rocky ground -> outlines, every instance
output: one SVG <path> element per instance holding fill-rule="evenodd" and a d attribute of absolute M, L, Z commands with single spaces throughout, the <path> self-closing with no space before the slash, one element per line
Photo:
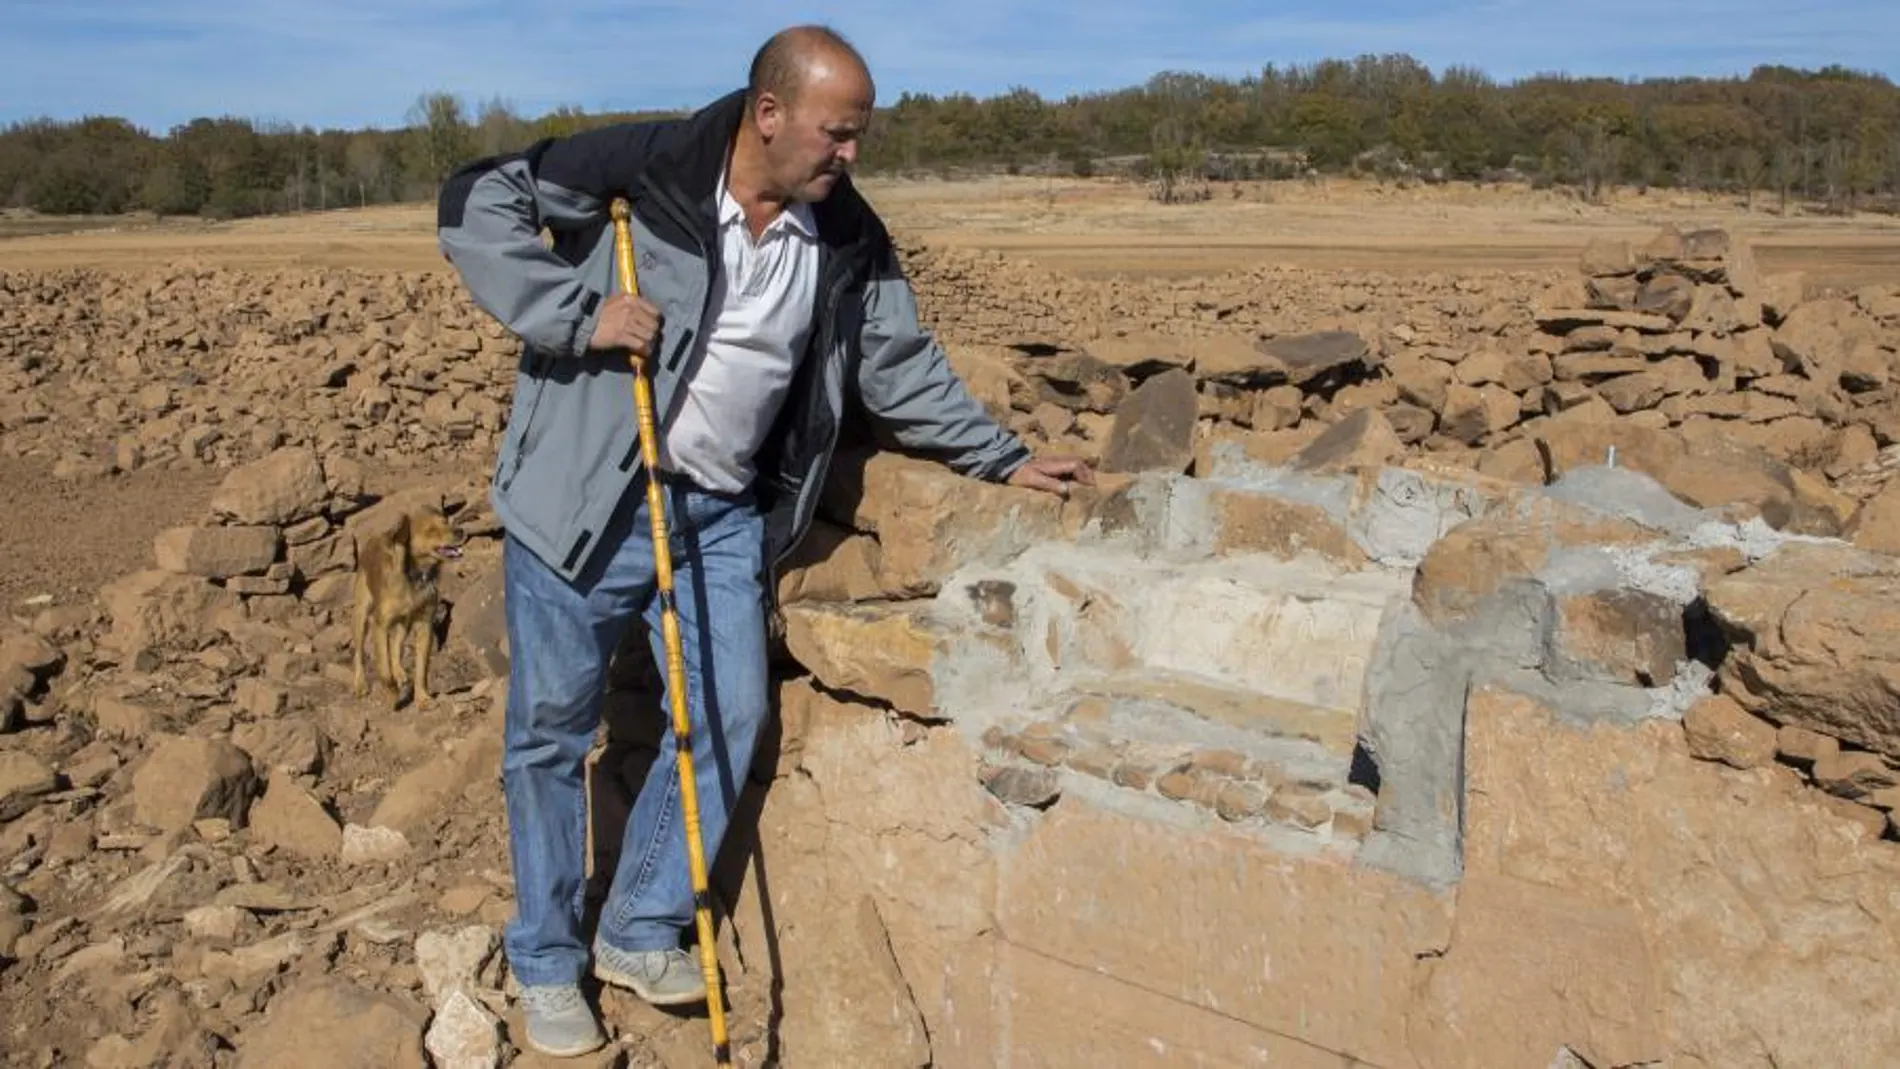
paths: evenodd
<path fill-rule="evenodd" d="M 33 496 L 6 519 L 8 554 L 30 542 L 1 584 L 10 618 L 0 636 L 0 1042 L 8 1066 L 520 1065 L 497 934 L 511 903 L 497 767 L 504 649 L 497 624 L 496 527 L 482 497 L 513 382 L 513 344 L 442 275 L 289 268 L 251 272 L 181 264 L 147 271 L 10 272 L 0 276 L 0 458 Z M 1187 281 L 1077 281 L 990 254 L 906 245 L 925 316 L 984 403 L 1039 447 L 1085 455 L 1112 473 L 1202 473 L 1227 456 L 1317 473 L 1428 457 L 1506 484 L 1537 486 L 1606 460 L 1647 473 L 1684 501 L 1792 534 L 1842 538 L 1878 555 L 1900 551 L 1900 486 L 1900 290 L 1817 291 L 1792 275 L 1765 276 L 1721 231 L 1663 231 L 1648 243 L 1596 242 L 1569 271 L 1408 276 L 1261 268 Z M 1842 634 L 1878 642 L 1871 626 L 1827 617 L 1810 632 L 1774 629 L 1806 572 L 1763 587 L 1731 581 L 1717 601 L 1739 650 L 1733 694 L 1698 706 L 1687 727 L 1698 755 L 1742 767 L 1781 760 L 1872 832 L 1890 838 L 1900 783 L 1893 725 L 1839 711 L 1890 683 L 1874 672 L 1819 690 L 1786 663 L 1850 665 Z M 475 542 L 449 573 L 434 707 L 396 707 L 349 697 L 347 615 L 353 534 L 386 522 L 415 495 L 441 502 Z M 917 596 L 931 590 L 930 562 L 879 550 L 876 506 L 832 502 L 825 509 L 825 565 L 786 576 L 788 598 Z M 735 1044 L 742 1064 L 768 1064 L 801 996 L 768 981 L 759 946 L 727 939 Z M 686 1066 L 706 1061 L 704 1022 L 608 997 L 629 1065 Z M 1362 825 L 1365 807 L 1286 794 L 1274 807 L 1239 774 L 1204 800 L 1224 818 Z M 630 660 L 616 685 L 623 744 L 602 783 L 635 777 L 654 714 L 640 664 Z M 106 485 L 137 491 L 137 510 L 65 507 L 62 488 Z M 990 739 L 1035 766 L 1074 758 L 1033 735 Z M 1021 775 L 991 781 L 992 794 L 1021 804 L 1040 787 Z M 99 574 L 100 546 L 136 551 L 119 572 Z M 1179 800 L 1197 789 L 1185 766 L 1161 790 Z M 1873 612 L 1858 593 L 1816 612 Z M 790 655 L 787 688 L 813 686 Z M 1804 710 L 1777 728 L 1768 707 Z M 912 1050 L 919 1024 L 891 1025 Z"/>

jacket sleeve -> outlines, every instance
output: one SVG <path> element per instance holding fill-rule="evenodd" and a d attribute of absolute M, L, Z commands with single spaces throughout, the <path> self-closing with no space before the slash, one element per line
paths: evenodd
<path fill-rule="evenodd" d="M 901 446 L 936 453 L 961 474 L 1001 482 L 1032 457 L 1029 449 L 1018 437 L 999 424 L 966 388 L 933 335 L 920 326 L 914 294 L 888 237 L 881 237 L 879 254 L 864 290 L 864 315 L 859 335 L 860 355 L 856 379 L 859 394 L 867 411 L 884 425 Z"/>
<path fill-rule="evenodd" d="M 444 184 L 438 199 L 438 242 L 443 255 L 458 272 L 476 303 L 534 349 L 561 356 L 582 357 L 593 334 L 603 296 L 584 284 L 580 270 L 552 251 L 542 240 L 541 231 L 585 230 L 605 225 L 609 200 L 625 189 L 652 136 L 650 127 L 621 124 L 536 143 L 523 151 L 484 158 L 459 167 Z"/>

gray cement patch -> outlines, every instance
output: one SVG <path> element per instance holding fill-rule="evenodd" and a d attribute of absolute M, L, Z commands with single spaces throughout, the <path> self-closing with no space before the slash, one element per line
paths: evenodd
<path fill-rule="evenodd" d="M 1475 488 L 1398 467 L 1381 469 L 1366 501 L 1355 511 L 1348 525 L 1349 534 L 1370 559 L 1386 565 L 1415 566 L 1447 531 L 1488 511 L 1493 503 Z"/>
<path fill-rule="evenodd" d="M 1569 469 L 1560 479 L 1543 489 L 1549 499 L 1582 506 L 1625 519 L 1676 537 L 1685 537 L 1707 518 L 1706 512 L 1676 497 L 1651 476 L 1633 469 L 1592 466 Z"/>

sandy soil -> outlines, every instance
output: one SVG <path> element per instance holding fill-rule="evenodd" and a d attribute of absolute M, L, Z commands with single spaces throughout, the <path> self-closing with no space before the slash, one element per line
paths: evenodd
<path fill-rule="evenodd" d="M 88 605 L 103 584 L 150 564 L 154 538 L 167 527 L 199 522 L 221 473 L 201 470 L 179 471 L 148 469 L 121 475 L 86 475 L 68 480 L 51 477 L 52 464 L 44 459 L 0 457 L 0 500 L 7 502 L 0 519 L 0 605 L 15 615 L 31 616 L 37 609 L 55 605 Z"/>
<path fill-rule="evenodd" d="M 970 181 L 867 180 L 864 189 L 895 229 L 943 244 L 1001 250 L 1081 275 L 1192 276 L 1269 263 L 1310 268 L 1441 271 L 1541 268 L 1573 262 L 1580 246 L 1597 235 L 1645 239 L 1658 225 L 1723 226 L 1756 242 L 1764 270 L 1806 270 L 1819 285 L 1841 286 L 1900 282 L 1900 219 L 1868 215 L 1846 218 L 1775 214 L 1773 197 L 1758 197 L 1754 211 L 1735 200 L 1628 191 L 1605 205 L 1589 205 L 1563 192 L 1464 186 L 1405 189 L 1350 181 L 1218 184 L 1210 201 L 1161 206 L 1139 185 L 1113 181 L 996 178 Z M 317 264 L 400 270 L 444 270 L 434 242 L 432 206 L 416 204 L 214 224 L 190 220 L 77 220 L 74 233 L 45 233 L 49 220 L 18 217 L 0 220 L 0 268 L 133 267 L 183 257 L 247 267 Z"/>

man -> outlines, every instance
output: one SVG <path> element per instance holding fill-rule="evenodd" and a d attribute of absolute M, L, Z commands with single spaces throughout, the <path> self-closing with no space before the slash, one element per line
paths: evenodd
<path fill-rule="evenodd" d="M 628 355 L 651 371 L 685 661 L 706 858 L 716 856 L 768 710 L 766 611 L 779 565 L 807 531 L 844 418 L 847 389 L 902 447 L 930 451 L 964 475 L 1056 492 L 1094 479 L 1086 465 L 1069 458 L 1034 458 L 971 397 L 923 329 L 885 227 L 848 178 L 873 107 L 874 87 L 861 55 L 833 31 L 798 26 L 773 36 L 754 57 L 747 85 L 685 119 L 616 125 L 469 164 L 448 181 L 439 200 L 439 243 L 477 303 L 525 341 L 510 419 L 493 476 L 492 501 L 504 528 L 505 613 L 511 656 L 503 767 L 517 905 L 504 945 L 523 992 L 529 1046 L 554 1055 L 587 1053 L 606 1038 L 577 988 L 591 952 L 594 975 L 660 1005 L 705 999 L 701 968 L 680 943 L 694 916 L 670 732 L 636 800 L 592 947 L 582 939 L 583 760 L 597 725 L 606 663 L 632 617 L 644 613 L 657 658 L 664 657 Z M 639 297 L 621 295 L 614 283 L 610 200 L 630 197 Z"/>

